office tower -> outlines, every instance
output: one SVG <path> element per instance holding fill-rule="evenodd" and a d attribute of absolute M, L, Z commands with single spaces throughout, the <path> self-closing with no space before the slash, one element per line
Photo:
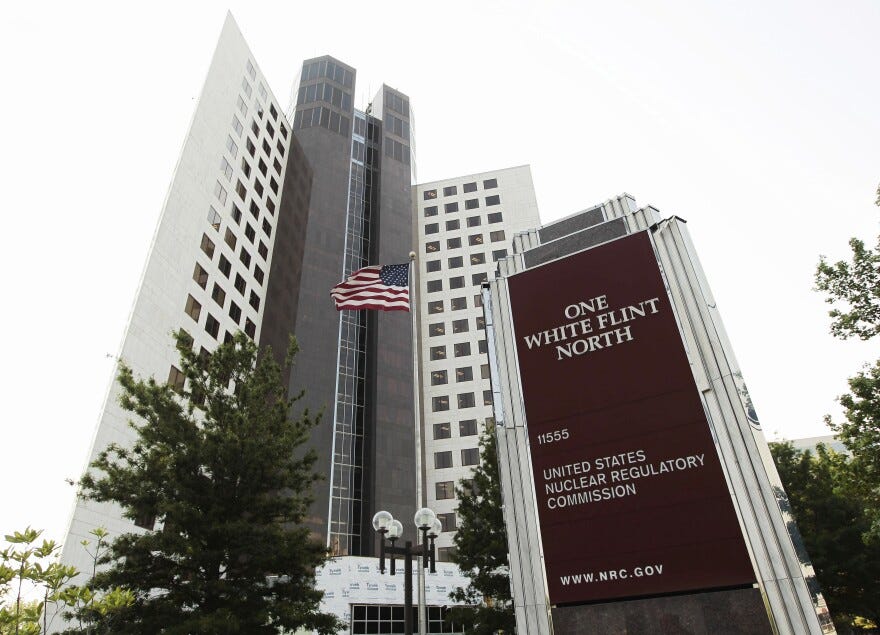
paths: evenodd
<path fill-rule="evenodd" d="M 288 332 L 292 333 L 300 304 L 298 292 L 310 194 L 311 170 L 286 118 L 231 16 L 227 16 L 212 60 L 164 204 L 118 356 L 138 375 L 177 385 L 183 381 L 171 332 L 182 329 L 188 333 L 196 350 L 209 352 L 240 329 L 262 345 L 271 344 L 276 351 L 285 352 Z M 109 530 L 111 539 L 122 533 L 154 528 L 155 518 L 124 519 L 117 505 L 78 500 L 75 504 L 62 554 L 63 562 L 91 572 L 91 559 L 80 543 L 97 526 Z M 92 462 L 111 442 L 130 447 L 136 435 L 128 424 L 130 415 L 119 406 L 120 388 L 113 377 L 86 462 Z"/>
<path fill-rule="evenodd" d="M 479 461 L 479 436 L 493 415 L 484 319 L 480 293 L 480 284 L 495 275 L 496 261 L 512 253 L 511 244 L 514 234 L 539 226 L 538 210 L 529 166 L 521 166 L 417 185 L 415 201 L 418 229 L 420 380 L 424 449 L 423 473 L 426 504 L 437 512 L 445 530 L 437 542 L 441 561 L 448 559 L 456 524 L 457 501 L 453 487 L 462 479 L 467 479 Z"/>
<path fill-rule="evenodd" d="M 327 56 L 304 61 L 290 114 L 296 136 L 314 170 L 296 329 L 302 349 L 291 377 L 291 390 L 306 390 L 305 403 L 314 410 L 323 410 L 322 424 L 313 430 L 310 446 L 318 451 L 317 471 L 328 477 L 317 485 L 308 525 L 325 539 L 334 555 L 372 555 L 377 541 L 371 523 L 373 513 L 381 508 L 402 519 L 411 518 L 416 508 L 416 455 L 413 412 L 413 361 L 408 312 L 336 311 L 328 295 L 331 288 L 356 270 L 370 264 L 406 263 L 412 244 L 411 186 L 414 157 L 411 147 L 411 121 L 408 97 L 384 85 L 364 113 L 353 108 L 356 70 Z M 405 538 L 414 538 L 413 524 L 406 522 Z"/>

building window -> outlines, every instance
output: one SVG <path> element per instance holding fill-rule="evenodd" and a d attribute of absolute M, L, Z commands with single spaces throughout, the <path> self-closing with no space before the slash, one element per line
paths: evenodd
<path fill-rule="evenodd" d="M 230 301 L 229 315 L 236 324 L 237 325 L 239 324 L 241 316 L 241 309 L 234 301 Z"/>
<path fill-rule="evenodd" d="M 264 187 L 261 181 L 260 180 L 255 178 L 254 183 L 254 188 L 256 192 L 259 197 L 262 197 L 264 193 Z"/>
<path fill-rule="evenodd" d="M 251 339 L 255 339 L 256 328 L 255 324 L 248 318 L 246 318 L 245 323 L 245 332 Z"/>
<path fill-rule="evenodd" d="M 456 547 L 437 547 L 437 561 L 442 562 L 452 562 L 454 557 L 457 552 Z"/>
<path fill-rule="evenodd" d="M 462 342 L 454 345 L 454 357 L 460 357 L 467 356 L 471 354 L 471 349 L 470 342 Z"/>
<path fill-rule="evenodd" d="M 444 305 L 442 300 L 440 301 L 432 301 L 428 303 L 428 312 L 431 314 L 443 313 L 444 309 Z"/>
<path fill-rule="evenodd" d="M 256 200 L 252 200 L 249 206 L 249 210 L 252 215 L 255 219 L 259 219 L 259 213 L 260 211 L 259 206 Z"/>
<path fill-rule="evenodd" d="M 440 247 L 439 241 L 434 241 L 430 242 L 425 242 L 425 249 L 426 253 L 430 253 L 434 252 L 439 251 Z"/>
<path fill-rule="evenodd" d="M 237 135 L 240 137 L 243 131 L 243 127 L 237 116 L 233 115 L 232 126 Z"/>
<path fill-rule="evenodd" d="M 437 272 L 441 270 L 441 260 L 432 260 L 426 262 L 426 272 Z"/>
<path fill-rule="evenodd" d="M 206 234 L 203 234 L 200 246 L 202 250 L 209 258 L 213 257 L 215 246 L 213 242 Z"/>
<path fill-rule="evenodd" d="M 443 287 L 442 282 L 442 278 L 437 280 L 431 280 L 427 281 L 427 292 L 431 293 L 436 292 L 442 291 Z"/>
<path fill-rule="evenodd" d="M 224 240 L 229 247 L 233 250 L 235 249 L 237 243 L 237 239 L 233 232 L 228 228 L 227 228 L 225 233 Z"/>
<path fill-rule="evenodd" d="M 450 423 L 446 422 L 444 423 L 438 423 L 433 425 L 433 436 L 434 440 L 441 439 L 451 438 L 451 427 Z"/>
<path fill-rule="evenodd" d="M 446 346 L 436 346 L 430 348 L 430 359 L 433 361 L 442 360 L 446 359 Z"/>
<path fill-rule="evenodd" d="M 432 398 L 432 412 L 438 412 L 445 411 L 449 410 L 449 396 L 438 396 Z"/>
<path fill-rule="evenodd" d="M 251 165 L 247 162 L 246 157 L 242 156 L 241 169 L 246 177 L 250 177 L 251 171 Z"/>
<path fill-rule="evenodd" d="M 264 232 L 267 237 L 271 238 L 272 230 L 272 228 L 270 224 L 267 219 L 264 218 L 262 224 L 262 228 Z"/>
<path fill-rule="evenodd" d="M 463 420 L 459 422 L 459 436 L 463 437 L 468 436 L 473 436 L 478 434 L 477 425 L 476 419 L 471 419 L 467 420 Z"/>
<path fill-rule="evenodd" d="M 453 213 L 459 211 L 459 206 L 457 202 L 452 202 L 444 204 L 444 209 L 445 213 Z"/>
<path fill-rule="evenodd" d="M 468 210 L 476 209 L 479 207 L 479 203 L 478 199 L 474 198 L 465 200 L 465 209 Z"/>
<path fill-rule="evenodd" d="M 477 191 L 477 186 L 476 182 L 469 182 L 471 183 L 467 183 L 463 184 L 463 191 L 464 193 L 468 193 Z"/>
<path fill-rule="evenodd" d="M 497 181 L 498 180 L 494 178 L 492 179 L 484 180 L 483 183 L 483 189 L 491 189 L 499 187 L 498 186 Z"/>
<path fill-rule="evenodd" d="M 461 367 L 456 369 L 456 382 L 473 381 L 473 372 L 472 367 L 468 366 L 469 367 Z"/>
<path fill-rule="evenodd" d="M 468 242 L 470 246 L 482 245 L 484 242 L 482 233 L 468 236 Z"/>
<path fill-rule="evenodd" d="M 492 206 L 499 205 L 500 203 L 500 196 L 498 195 L 494 195 L 492 196 L 486 197 L 486 205 L 488 206 Z"/>
<path fill-rule="evenodd" d="M 264 281 L 264 272 L 259 266 L 255 265 L 253 274 L 258 284 L 262 285 Z"/>
<path fill-rule="evenodd" d="M 451 300 L 451 310 L 462 310 L 467 308 L 466 297 L 458 297 Z"/>
<path fill-rule="evenodd" d="M 264 152 L 267 157 L 271 156 L 271 147 L 268 142 L 265 138 L 262 142 L 262 148 Z"/>
<path fill-rule="evenodd" d="M 438 215 L 438 206 L 428 206 L 423 209 L 424 217 L 430 217 Z"/>
<path fill-rule="evenodd" d="M 431 385 L 442 385 L 447 384 L 447 370 L 436 370 L 431 372 Z"/>
<path fill-rule="evenodd" d="M 459 393 L 457 396 L 457 404 L 459 409 L 463 409 L 475 407 L 475 397 L 474 393 Z"/>
<path fill-rule="evenodd" d="M 506 249 L 503 249 L 499 250 L 494 250 L 492 253 L 493 261 L 497 261 L 500 259 L 507 257 L 507 253 L 508 253 Z"/>
<path fill-rule="evenodd" d="M 433 190 L 428 190 L 424 191 L 423 196 L 424 200 L 432 200 L 437 198 L 437 190 L 435 189 L 431 189 Z"/>
<path fill-rule="evenodd" d="M 255 157 L 256 148 L 253 142 L 249 137 L 246 142 L 246 146 L 247 150 L 251 157 Z"/>
<path fill-rule="evenodd" d="M 449 279 L 449 288 L 451 289 L 464 288 L 464 276 L 456 276 L 458 277 L 453 277 Z"/>
<path fill-rule="evenodd" d="M 260 128 L 258 123 L 256 119 L 254 119 L 251 126 L 251 130 L 256 137 L 259 137 L 260 132 Z"/>
<path fill-rule="evenodd" d="M 227 260 L 225 256 L 221 254 L 219 260 L 218 267 L 221 272 L 228 278 L 230 274 L 231 270 L 231 263 Z"/>
<path fill-rule="evenodd" d="M 481 330 L 485 329 L 485 319 L 483 316 L 479 316 L 475 318 L 475 325 L 477 330 Z"/>
<path fill-rule="evenodd" d="M 455 531 L 457 527 L 456 522 L 456 515 L 453 511 L 453 513 L 441 513 L 436 515 L 441 524 L 441 532 L 448 532 Z"/>
<path fill-rule="evenodd" d="M 463 267 L 463 256 L 457 256 L 448 259 L 448 267 L 451 269 Z"/>
<path fill-rule="evenodd" d="M 452 468 L 452 451 L 442 451 L 440 452 L 435 452 L 434 457 L 435 469 Z"/>
<path fill-rule="evenodd" d="M 474 297 L 474 306 L 475 308 L 479 308 L 483 306 L 482 299 L 482 295 L 477 293 Z"/>
<path fill-rule="evenodd" d="M 447 481 L 443 482 L 435 482 L 436 496 L 436 500 L 443 500 L 455 498 L 454 487 L 454 481 Z"/>
<path fill-rule="evenodd" d="M 174 391 L 180 394 L 183 392 L 186 376 L 176 367 L 172 365 L 170 368 L 169 375 L 167 383 Z"/>
<path fill-rule="evenodd" d="M 225 157 L 221 157 L 221 172 L 223 173 L 227 180 L 231 182 L 233 173 L 233 168 L 230 164 Z"/>
<path fill-rule="evenodd" d="M 206 319 L 205 327 L 205 331 L 209 334 L 216 339 L 218 339 L 219 329 L 219 322 L 209 313 Z"/>
<path fill-rule="evenodd" d="M 485 339 L 480 339 L 482 340 L 478 340 L 478 352 L 482 354 L 488 353 L 487 352 L 487 343 Z"/>
<path fill-rule="evenodd" d="M 239 180 L 236 185 L 235 191 L 241 200 L 244 201 L 247 195 L 247 191 L 246 187 L 243 182 Z"/>
<path fill-rule="evenodd" d="M 482 364 L 480 368 L 481 370 L 481 378 L 484 379 L 489 379 L 490 377 L 490 369 L 488 364 Z"/>
<path fill-rule="evenodd" d="M 231 136 L 227 137 L 226 147 L 231 156 L 234 158 L 237 156 L 237 152 L 238 150 L 237 145 L 234 141 Z"/>
<path fill-rule="evenodd" d="M 442 321 L 438 323 L 433 323 L 429 325 L 429 336 L 441 336 L 445 334 L 445 325 Z"/>
<path fill-rule="evenodd" d="M 481 218 L 478 216 L 467 217 L 467 227 L 473 227 L 480 226 L 481 224 Z"/>
<path fill-rule="evenodd" d="M 233 219 L 236 224 L 240 224 L 242 216 L 242 212 L 236 203 L 233 202 L 231 215 Z"/>
<path fill-rule="evenodd" d="M 237 106 L 240 113 L 245 117 L 247 113 L 247 107 L 246 103 L 243 98 L 239 95 L 237 99 Z"/>
<path fill-rule="evenodd" d="M 224 290 L 217 284 L 215 283 L 212 290 L 211 296 L 214 301 L 222 308 L 225 303 L 225 299 L 226 295 Z"/>
<path fill-rule="evenodd" d="M 255 80 L 256 76 L 256 73 L 255 68 L 250 60 L 248 60 L 246 64 L 246 69 L 248 74 L 251 78 L 251 80 Z"/>
<path fill-rule="evenodd" d="M 453 249 L 460 248 L 462 244 L 461 242 L 461 238 L 458 237 L 454 238 L 447 239 L 447 249 Z"/>
<path fill-rule="evenodd" d="M 479 448 L 469 448 L 461 450 L 461 462 L 462 466 L 478 465 L 480 461 Z"/>
<path fill-rule="evenodd" d="M 242 246 L 239 254 L 239 258 L 243 265 L 247 268 L 249 268 L 251 263 L 251 256 L 249 252 Z"/>
<path fill-rule="evenodd" d="M 246 284 L 244 279 L 241 275 L 237 273 L 235 278 L 234 287 L 243 297 L 246 289 Z"/>
<path fill-rule="evenodd" d="M 221 223 L 221 218 L 219 214 L 213 207 L 214 206 L 209 206 L 209 209 L 207 217 L 210 225 L 215 231 L 219 231 Z"/>
<path fill-rule="evenodd" d="M 250 224 L 246 224 L 245 231 L 245 236 L 252 244 L 255 240 L 256 236 L 256 232 L 254 228 Z"/>
<path fill-rule="evenodd" d="M 484 273 L 472 274 L 472 284 L 475 286 L 479 285 L 488 280 L 487 273 L 483 272 Z"/>
<path fill-rule="evenodd" d="M 443 188 L 443 196 L 452 196 L 457 194 L 457 187 L 453 185 L 454 186 L 448 186 Z"/>
<path fill-rule="evenodd" d="M 221 204 L 221 205 L 225 205 L 227 198 L 227 191 L 218 180 L 215 184 L 215 188 L 214 192 L 216 197 Z"/>
<path fill-rule="evenodd" d="M 438 233 L 439 231 L 439 223 L 429 223 L 424 226 L 424 232 L 426 235 Z"/>
<path fill-rule="evenodd" d="M 460 320 L 452 320 L 452 333 L 461 333 L 469 331 L 468 319 L 462 319 Z"/>
<path fill-rule="evenodd" d="M 483 404 L 486 406 L 493 406 L 493 396 L 491 390 L 483 390 Z"/>
<path fill-rule="evenodd" d="M 497 242 L 505 240 L 505 234 L 504 230 L 498 230 L 490 233 L 490 238 L 492 242 Z"/>
<path fill-rule="evenodd" d="M 502 212 L 495 212 L 488 214 L 488 221 L 491 225 L 491 223 L 498 223 L 502 222 Z"/>
<path fill-rule="evenodd" d="M 258 162 L 258 168 L 262 175 L 265 176 L 267 175 L 268 166 L 266 164 L 261 158 Z"/>
<path fill-rule="evenodd" d="M 452 231 L 460 229 L 460 221 L 457 219 L 454 220 L 446 221 L 446 231 Z"/>
<path fill-rule="evenodd" d="M 193 275 L 193 279 L 201 288 L 205 289 L 208 281 L 208 273 L 202 268 L 200 264 L 196 263 L 194 268 Z"/>
<path fill-rule="evenodd" d="M 250 291 L 249 304 L 255 309 L 253 310 L 259 311 L 260 303 L 260 298 L 254 291 Z"/>
<path fill-rule="evenodd" d="M 470 255 L 470 261 L 471 265 L 476 265 L 485 264 L 486 260 L 484 253 L 476 253 Z"/>
<path fill-rule="evenodd" d="M 271 138 L 275 136 L 275 130 L 271 123 L 267 122 L 266 125 L 266 129 L 269 137 Z"/>
<path fill-rule="evenodd" d="M 273 158 L 273 167 L 277 175 L 280 177 L 282 171 L 282 167 L 280 163 L 276 157 L 274 160 Z M 283 125 L 282 128 L 283 130 Z"/>

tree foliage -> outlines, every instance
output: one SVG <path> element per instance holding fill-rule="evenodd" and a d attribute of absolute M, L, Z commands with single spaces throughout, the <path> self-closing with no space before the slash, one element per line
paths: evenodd
<path fill-rule="evenodd" d="M 849 242 L 852 253 L 852 261 L 841 260 L 831 265 L 821 256 L 815 275 L 816 289 L 826 294 L 826 302 L 834 306 L 828 313 L 832 319 L 831 332 L 836 336 L 842 338 L 857 337 L 864 340 L 869 339 L 880 333 L 880 238 L 875 249 L 866 248 L 864 242 L 853 237 Z"/>
<path fill-rule="evenodd" d="M 325 548 L 301 525 L 310 502 L 315 454 L 298 451 L 316 421 L 306 412 L 292 419 L 289 411 L 302 394 L 291 399 L 281 381 L 281 369 L 267 350 L 260 354 L 255 344 L 241 333 L 209 355 L 195 353 L 185 332 L 176 335 L 185 384 L 178 387 L 138 378 L 122 363 L 119 374 L 123 407 L 135 416 L 130 423 L 138 435 L 131 449 L 112 444 L 101 453 L 81 482 L 83 495 L 92 500 L 116 502 L 123 508 L 125 516 L 142 524 L 151 518 L 159 529 L 119 536 L 102 562 L 110 566 L 95 576 L 93 585 L 100 590 L 120 585 L 132 590 L 136 601 L 122 612 L 125 633 L 145 633 L 273 633 L 307 627 L 323 634 L 336 632 L 340 626 L 335 617 L 318 612 L 322 592 L 315 588 L 314 571 L 326 558 Z M 291 362 L 296 348 L 293 339 L 286 363 Z"/>
<path fill-rule="evenodd" d="M 789 500 L 791 510 L 811 559 L 831 613 L 840 633 L 851 632 L 860 617 L 880 625 L 880 544 L 865 545 L 862 538 L 872 522 L 866 512 L 860 492 L 854 488 L 854 463 L 846 455 L 836 453 L 820 445 L 814 454 L 808 451 L 798 451 L 789 443 L 773 443 L 770 448 Z"/>
<path fill-rule="evenodd" d="M 467 633 L 491 635 L 498 633 L 515 633 L 515 623 L 509 575 L 508 547 L 504 522 L 498 465 L 497 448 L 494 429 L 488 425 L 480 440 L 481 463 L 473 472 L 472 481 L 463 481 L 455 488 L 459 502 L 457 531 L 454 539 L 455 549 L 453 559 L 471 579 L 468 588 L 458 588 L 450 594 L 451 598 L 467 605 L 450 608 L 447 620 L 465 625 Z"/>

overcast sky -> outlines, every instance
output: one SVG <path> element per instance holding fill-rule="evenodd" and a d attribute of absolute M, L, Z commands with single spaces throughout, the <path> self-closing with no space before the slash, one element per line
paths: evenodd
<path fill-rule="evenodd" d="M 880 176 L 880 4 L 874 1 L 600 2 L 297 2 L 271 3 L 250 1 L 229 6 L 278 100 L 285 106 L 300 63 L 305 58 L 328 53 L 357 68 L 357 106 L 363 108 L 383 81 L 410 95 L 415 115 L 420 182 L 530 163 L 542 221 L 549 222 L 622 193 L 686 219 L 768 437 L 794 438 L 824 434 L 823 415 L 841 416 L 834 398 L 846 390 L 846 378 L 880 355 L 878 344 L 836 341 L 828 333 L 827 307 L 810 287 L 818 255 L 844 258 L 851 235 L 875 242 L 879 209 L 872 205 Z M 0 155 L 6 230 L 0 257 L 5 300 L 0 322 L 6 341 L 0 386 L 0 533 L 34 525 L 62 540 L 74 494 L 63 481 L 81 472 L 161 207 L 227 9 L 216 2 L 30 3 L 3 7 L 0 44 L 6 77 L 0 106 L 6 149 Z"/>

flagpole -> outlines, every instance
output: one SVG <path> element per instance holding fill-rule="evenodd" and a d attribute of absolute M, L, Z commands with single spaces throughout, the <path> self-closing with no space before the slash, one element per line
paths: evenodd
<path fill-rule="evenodd" d="M 416 265 L 416 253 L 412 251 L 409 254 L 409 295 L 410 305 L 412 349 L 414 424 L 416 479 L 416 507 L 421 509 L 426 503 L 423 498 L 422 473 L 422 449 L 420 391 L 418 355 L 417 294 Z M 422 556 L 417 570 L 418 590 L 418 613 L 419 635 L 426 635 L 427 620 L 426 615 L 426 602 L 424 568 L 424 556 Z"/>

